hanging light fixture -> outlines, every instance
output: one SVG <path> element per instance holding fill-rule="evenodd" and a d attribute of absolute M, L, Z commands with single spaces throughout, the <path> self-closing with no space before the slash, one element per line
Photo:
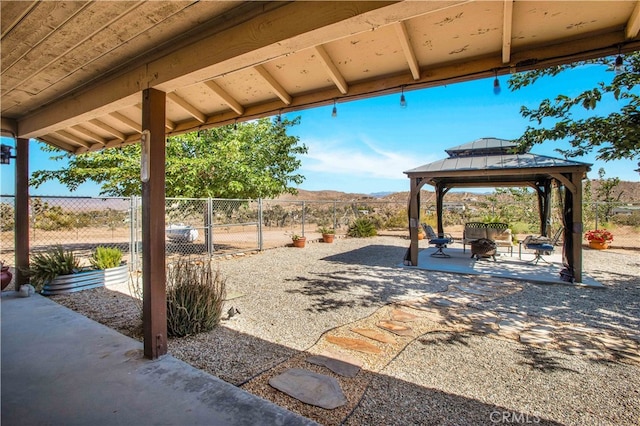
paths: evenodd
<path fill-rule="evenodd" d="M 400 100 L 400 107 L 402 108 L 406 108 L 407 106 L 406 97 L 405 99 L 404 90 L 404 86 L 402 86 L 402 90 Z"/>
<path fill-rule="evenodd" d="M 495 95 L 496 95 L 500 94 L 501 90 L 500 84 L 499 80 L 497 76 L 497 70 L 494 70 L 495 76 L 495 78 L 493 84 L 493 91 Z"/>
<path fill-rule="evenodd" d="M 337 118 L 337 112 L 336 101 L 334 98 L 334 103 L 331 116 L 335 118 L 336 116 Z"/>
<path fill-rule="evenodd" d="M 619 75 L 620 74 L 624 71 L 624 65 L 623 56 L 619 53 L 615 60 L 614 69 L 615 73 Z"/>
<path fill-rule="evenodd" d="M 234 122 L 234 131 L 237 130 L 237 119 L 235 119 Z"/>
<path fill-rule="evenodd" d="M 278 125 L 282 124 L 281 110 L 280 110 L 276 119 L 276 124 Z"/>
<path fill-rule="evenodd" d="M 10 159 L 16 159 L 16 156 L 12 155 L 11 156 L 11 151 L 16 148 L 14 148 L 8 145 L 2 144 L 0 146 L 0 164 L 10 164 Z"/>

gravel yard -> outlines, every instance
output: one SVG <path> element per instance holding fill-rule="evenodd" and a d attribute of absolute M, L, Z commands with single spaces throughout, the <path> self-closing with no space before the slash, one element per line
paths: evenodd
<path fill-rule="evenodd" d="M 232 306 L 240 312 L 209 333 L 169 341 L 169 353 L 231 383 L 326 425 L 409 424 L 485 424 L 529 422 L 574 425 L 637 425 L 640 418 L 640 252 L 584 250 L 584 271 L 605 285 L 605 289 L 536 284 L 502 278 L 473 277 L 398 267 L 406 251 L 407 240 L 396 237 L 376 237 L 368 239 L 338 239 L 334 244 L 308 243 L 305 249 L 282 247 L 217 262 L 227 281 L 228 298 L 224 312 Z M 126 294 L 127 288 L 89 290 L 52 299 L 130 336 L 140 338 L 140 316 L 136 301 Z M 303 403 L 269 386 L 268 379 L 290 368 L 302 368 L 335 377 L 349 402 L 331 411 Z M 369 353 L 337 347 L 330 339 L 366 338 L 352 330 L 369 330 L 399 315 L 408 315 L 406 334 L 390 334 L 389 344 L 371 340 L 378 353 Z M 363 365 L 356 377 L 346 378 L 305 360 L 327 349 L 357 358 Z M 470 286 L 467 294 L 459 290 L 461 285 Z"/>

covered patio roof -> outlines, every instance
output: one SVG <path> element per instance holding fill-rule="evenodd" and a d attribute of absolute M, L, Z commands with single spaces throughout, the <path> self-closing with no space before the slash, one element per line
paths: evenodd
<path fill-rule="evenodd" d="M 145 356 L 155 358 L 166 352 L 165 244 L 164 240 L 165 136 L 345 101 L 448 84 L 634 51 L 640 49 L 640 1 L 480 1 L 458 0 L 406 1 L 295 1 L 291 2 L 251 1 L 0 1 L 1 37 L 1 135 L 16 137 L 16 265 L 19 271 L 28 267 L 29 240 L 28 205 L 28 140 L 34 138 L 74 154 L 142 142 L 145 173 L 142 177 L 143 217 L 143 258 Z M 17 273 L 16 286 L 26 282 L 25 275 Z"/>
<path fill-rule="evenodd" d="M 565 188 L 565 197 L 563 217 L 564 225 L 564 256 L 568 267 L 577 283 L 582 281 L 582 256 L 580 243 L 582 236 L 582 181 L 590 169 L 591 164 L 524 152 L 519 147 L 514 141 L 488 137 L 445 150 L 449 157 L 404 172 L 411 180 L 410 205 L 409 209 L 411 241 L 409 256 L 412 264 L 417 266 L 418 258 L 417 226 L 420 224 L 419 197 L 421 186 L 428 184 L 435 187 L 436 193 L 437 225 L 439 234 L 443 234 L 443 198 L 450 189 L 457 187 L 531 187 L 537 192 L 540 215 L 540 234 L 548 236 L 550 217 L 552 183 L 556 182 Z"/>

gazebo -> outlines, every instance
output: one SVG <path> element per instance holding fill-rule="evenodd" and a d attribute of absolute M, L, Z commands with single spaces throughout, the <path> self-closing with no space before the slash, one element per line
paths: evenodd
<path fill-rule="evenodd" d="M 472 142 L 447 149 L 448 158 L 427 164 L 404 172 L 410 178 L 409 222 L 411 241 L 408 259 L 413 267 L 418 265 L 418 227 L 420 223 L 420 190 L 425 183 L 435 187 L 438 233 L 443 233 L 443 199 L 446 193 L 453 188 L 462 187 L 531 187 L 537 192 L 541 235 L 549 236 L 552 186 L 554 182 L 565 189 L 562 215 L 564 228 L 563 259 L 566 267 L 576 282 L 582 282 L 582 257 L 581 242 L 583 230 L 582 221 L 582 182 L 590 168 L 590 164 L 523 152 L 515 142 L 488 136 Z"/>

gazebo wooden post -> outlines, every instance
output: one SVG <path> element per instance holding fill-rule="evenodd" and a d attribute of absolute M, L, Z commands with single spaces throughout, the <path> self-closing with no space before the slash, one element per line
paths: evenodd
<path fill-rule="evenodd" d="M 543 190 L 539 184 L 540 183 L 536 183 L 535 187 L 537 198 L 538 204 L 539 226 L 540 231 L 540 235 L 546 235 L 544 232 L 545 228 L 544 224 L 545 220 L 544 215 L 545 208 L 544 203 L 544 195 Z"/>
<path fill-rule="evenodd" d="M 550 228 L 551 206 L 551 197 L 552 193 L 551 188 L 552 179 L 545 179 L 544 186 L 544 191 L 543 195 L 544 199 L 543 216 L 542 227 L 542 231 L 541 235 L 549 237 L 550 235 Z"/>
<path fill-rule="evenodd" d="M 572 244 L 572 253 L 574 277 L 576 282 L 581 283 L 582 281 L 582 236 L 583 232 L 582 211 L 582 200 L 583 196 L 582 191 L 582 173 L 571 173 L 571 181 L 574 185 L 574 190 L 572 200 L 572 209 L 571 213 L 572 217 L 572 228 L 571 232 Z"/>
<path fill-rule="evenodd" d="M 441 182 L 436 185 L 436 201 L 437 223 L 437 232 L 439 236 L 444 234 L 443 219 L 443 199 L 446 192 Z"/>
<path fill-rule="evenodd" d="M 409 219 L 410 245 L 410 250 L 409 259 L 411 263 L 411 266 L 418 266 L 418 250 L 419 252 L 418 239 L 419 213 L 420 208 L 419 203 L 419 184 L 422 178 L 414 178 L 410 180 L 410 186 Z"/>

